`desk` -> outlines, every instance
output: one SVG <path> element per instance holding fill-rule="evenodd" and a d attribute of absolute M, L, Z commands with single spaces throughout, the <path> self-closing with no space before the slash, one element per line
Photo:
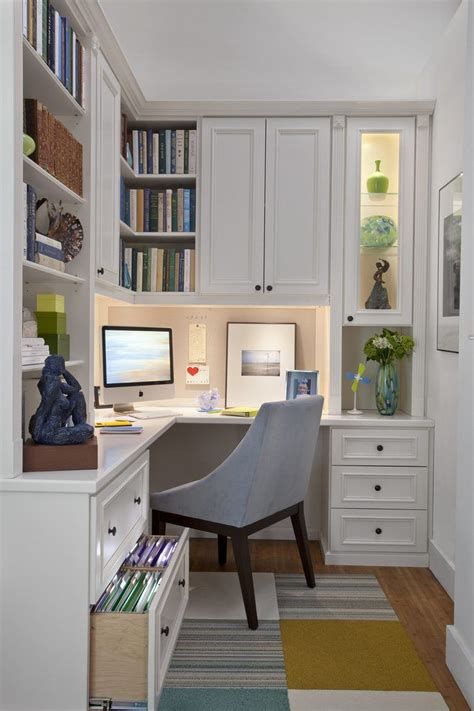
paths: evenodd
<path fill-rule="evenodd" d="M 144 429 L 140 435 L 99 435 L 99 467 L 97 471 L 39 472 L 0 481 L 3 528 L 8 534 L 1 546 L 5 577 L 2 588 L 4 607 L 2 643 L 5 650 L 5 679 L 0 695 L 0 707 L 15 711 L 86 711 L 88 694 L 89 604 L 96 599 L 100 586 L 120 563 L 120 556 L 146 526 L 148 494 L 148 451 L 184 426 L 201 426 L 246 428 L 253 420 L 197 412 L 196 407 L 166 404 L 178 413 L 170 417 L 141 421 Z M 317 464 L 310 493 L 312 505 L 317 506 L 322 544 L 328 563 L 426 566 L 431 494 L 431 443 L 433 422 L 424 418 L 413 418 L 402 414 L 387 418 L 371 412 L 360 416 L 322 416 Z M 101 563 L 103 534 L 99 526 L 113 524 L 104 516 L 101 524 L 96 514 L 103 502 L 114 501 L 114 493 L 126 490 L 137 514 L 109 562 Z M 374 482 L 383 482 L 382 491 L 374 493 Z M 135 481 L 140 482 L 140 498 L 134 494 Z M 110 416 L 104 409 L 97 414 L 101 419 Z M 140 511 L 133 501 L 141 499 Z"/>

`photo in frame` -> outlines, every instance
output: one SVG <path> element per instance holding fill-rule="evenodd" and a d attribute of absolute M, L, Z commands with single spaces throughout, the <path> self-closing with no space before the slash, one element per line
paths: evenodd
<path fill-rule="evenodd" d="M 463 177 L 461 173 L 441 188 L 439 192 L 438 249 L 438 311 L 437 334 L 437 349 L 442 351 L 459 352 L 459 316 L 461 252 L 462 216 L 463 186 Z"/>
<path fill-rule="evenodd" d="M 226 393 L 226 407 L 243 406 L 251 406 L 258 407 L 264 402 L 284 400 L 286 392 L 286 372 L 295 368 L 296 323 L 244 323 L 228 322 L 227 327 Z"/>
<path fill-rule="evenodd" d="M 316 395 L 318 392 L 318 383 L 319 371 L 313 370 L 293 370 L 291 371 L 287 371 L 287 376 L 286 399 L 289 400 L 309 395 Z"/>

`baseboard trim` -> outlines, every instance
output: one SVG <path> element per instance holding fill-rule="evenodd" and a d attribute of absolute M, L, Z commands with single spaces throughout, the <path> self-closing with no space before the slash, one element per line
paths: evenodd
<path fill-rule="evenodd" d="M 446 663 L 471 708 L 474 707 L 474 659 L 463 639 L 454 625 L 447 626 L 446 647 Z"/>
<path fill-rule="evenodd" d="M 329 550 L 325 539 L 322 534 L 320 540 L 323 552 L 325 564 L 330 565 L 378 566 L 383 567 L 388 567 L 392 566 L 401 567 L 428 567 L 429 561 L 429 557 L 428 553 L 364 553 L 356 552 L 352 553 L 340 552 L 334 552 Z"/>
<path fill-rule="evenodd" d="M 429 544 L 429 568 L 435 577 L 445 590 L 452 600 L 454 598 L 455 565 L 453 561 L 450 560 L 431 538 Z"/>

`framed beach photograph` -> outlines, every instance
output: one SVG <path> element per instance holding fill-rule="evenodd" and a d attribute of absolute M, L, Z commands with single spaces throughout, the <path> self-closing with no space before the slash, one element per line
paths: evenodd
<path fill-rule="evenodd" d="M 442 351 L 459 352 L 459 319 L 461 252 L 462 218 L 463 186 L 462 172 L 439 190 L 438 257 L 438 312 L 437 335 L 437 349 Z"/>
<path fill-rule="evenodd" d="M 226 407 L 243 406 L 260 406 L 263 402 L 284 400 L 286 391 L 286 371 L 294 369 L 295 359 L 296 324 L 240 323 L 228 322 L 227 328 Z"/>
<path fill-rule="evenodd" d="M 318 391 L 318 381 L 319 371 L 311 370 L 292 370 L 287 372 L 286 400 L 296 399 L 300 397 L 311 395 L 316 395 Z"/>

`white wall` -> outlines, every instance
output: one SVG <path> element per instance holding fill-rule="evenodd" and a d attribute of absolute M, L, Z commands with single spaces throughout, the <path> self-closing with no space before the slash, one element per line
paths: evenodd
<path fill-rule="evenodd" d="M 433 57 L 419 79 L 419 95 L 436 97 L 436 105 L 433 121 L 430 260 L 429 265 L 427 343 L 427 415 L 435 420 L 434 477 L 434 504 L 431 554 L 431 566 L 434 573 L 453 597 L 454 575 L 455 528 L 457 406 L 458 398 L 458 354 L 437 351 L 437 275 L 438 253 L 438 189 L 463 170 L 464 83 L 466 34 L 466 8 L 465 3 L 460 6 L 440 42 Z"/>

